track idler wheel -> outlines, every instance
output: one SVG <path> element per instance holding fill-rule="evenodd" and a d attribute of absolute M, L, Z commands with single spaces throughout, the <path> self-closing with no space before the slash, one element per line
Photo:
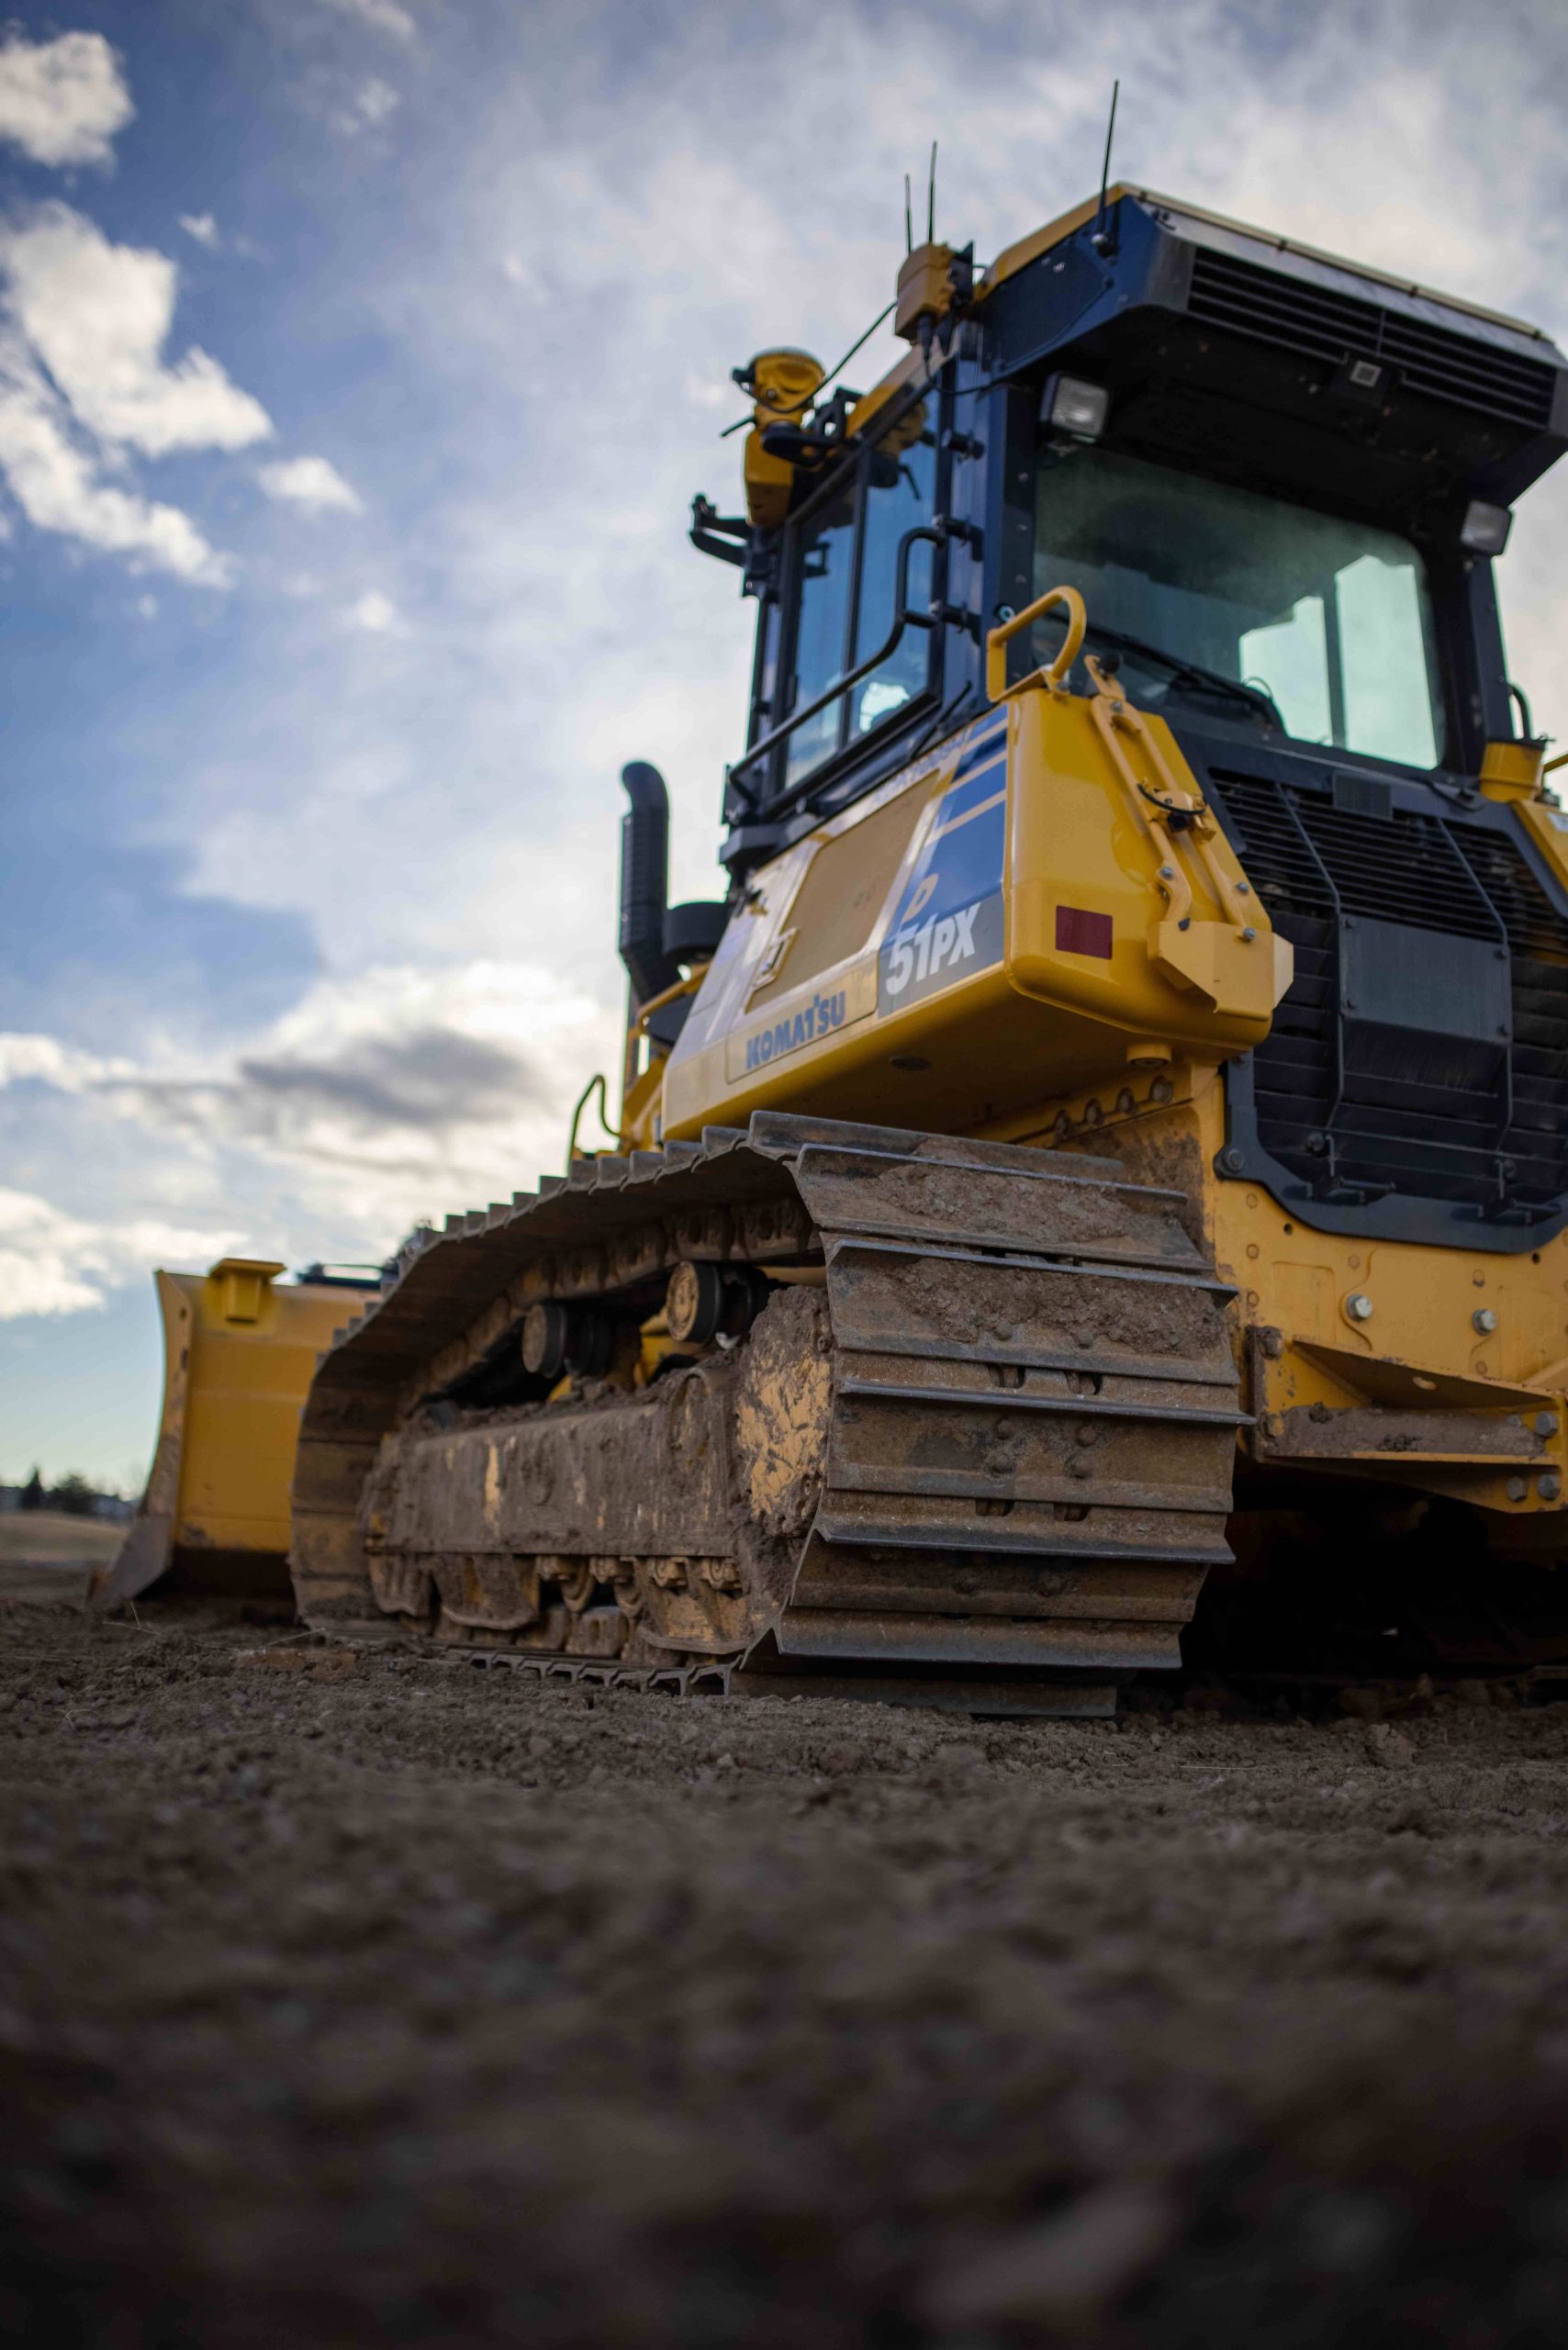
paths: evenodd
<path fill-rule="evenodd" d="M 609 1317 L 590 1307 L 571 1307 L 557 1300 L 539 1300 L 530 1306 L 522 1326 L 521 1350 L 524 1368 L 532 1374 L 554 1381 L 568 1371 L 583 1377 L 602 1377 L 609 1369 L 613 1349 L 614 1328 Z"/>
<path fill-rule="evenodd" d="M 750 1267 L 726 1268 L 708 1260 L 681 1260 L 671 1273 L 666 1299 L 666 1318 L 671 1337 L 682 1344 L 704 1344 L 721 1337 L 737 1338 L 745 1335 L 767 1301 L 769 1288 L 765 1277 Z"/>

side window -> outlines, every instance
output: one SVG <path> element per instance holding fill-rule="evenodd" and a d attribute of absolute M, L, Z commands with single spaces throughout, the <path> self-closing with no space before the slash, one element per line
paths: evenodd
<path fill-rule="evenodd" d="M 855 487 L 853 483 L 804 525 L 797 556 L 800 585 L 792 691 L 789 705 L 791 711 L 812 699 L 846 669 L 845 647 L 853 578 Z M 787 744 L 786 780 L 790 784 L 837 747 L 843 705 L 835 700 L 795 731 Z"/>
<path fill-rule="evenodd" d="M 865 493 L 856 641 L 851 666 L 870 655 L 890 633 L 894 618 L 898 546 L 910 527 L 929 523 L 934 509 L 935 468 L 935 402 L 923 401 L 890 430 L 870 452 Z M 848 733 L 853 741 L 925 688 L 931 643 L 929 631 L 908 627 L 889 660 L 854 688 Z M 908 575 L 909 608 L 922 610 L 931 601 L 933 547 L 924 540 L 912 549 Z"/>

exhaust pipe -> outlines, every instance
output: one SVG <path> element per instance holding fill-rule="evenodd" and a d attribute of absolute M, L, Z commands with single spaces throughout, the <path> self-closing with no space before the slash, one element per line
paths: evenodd
<path fill-rule="evenodd" d="M 647 762 L 633 761 L 622 768 L 622 782 L 631 804 L 622 820 L 619 952 L 630 979 L 634 1011 L 674 982 L 679 968 L 665 950 L 664 934 L 667 907 L 668 808 L 666 787 L 657 769 Z"/>

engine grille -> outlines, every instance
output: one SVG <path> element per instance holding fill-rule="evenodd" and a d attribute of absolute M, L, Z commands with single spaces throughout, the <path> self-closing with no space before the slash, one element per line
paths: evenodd
<path fill-rule="evenodd" d="M 1317 1199 L 1351 1205 L 1396 1193 L 1442 1202 L 1505 1221 L 1529 1222 L 1551 1213 L 1568 1188 L 1568 921 L 1552 905 L 1517 845 L 1496 832 L 1434 814 L 1391 808 L 1384 817 L 1352 811 L 1316 792 L 1223 769 L 1210 778 L 1217 811 L 1274 927 L 1294 946 L 1296 976 L 1252 1062 L 1258 1142 Z M 1409 1073 L 1391 1073 L 1386 1057 L 1374 1067 L 1341 1000 L 1344 927 L 1361 917 L 1466 941 L 1488 941 L 1509 958 L 1510 1033 L 1491 1053 L 1492 1074 L 1436 1082 L 1416 1054 Z"/>
<path fill-rule="evenodd" d="M 1474 338 L 1396 314 L 1378 305 L 1279 274 L 1202 247 L 1194 252 L 1188 314 L 1211 324 L 1338 365 L 1351 358 L 1369 357 L 1392 367 L 1403 383 L 1427 396 L 1537 430 L 1548 427 L 1553 401 L 1554 372 L 1551 366 Z"/>

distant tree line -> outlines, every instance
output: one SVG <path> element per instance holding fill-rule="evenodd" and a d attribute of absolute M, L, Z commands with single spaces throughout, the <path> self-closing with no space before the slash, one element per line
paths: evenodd
<path fill-rule="evenodd" d="M 51 1486 L 45 1485 L 36 1466 L 30 1478 L 21 1490 L 19 1506 L 24 1511 L 50 1510 L 75 1516 L 94 1516 L 100 1494 L 88 1480 L 78 1472 L 69 1472 Z"/>

